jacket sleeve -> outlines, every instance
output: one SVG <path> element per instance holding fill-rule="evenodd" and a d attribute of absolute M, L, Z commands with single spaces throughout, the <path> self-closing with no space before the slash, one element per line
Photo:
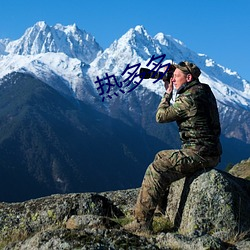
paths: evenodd
<path fill-rule="evenodd" d="M 178 120 L 187 118 L 196 114 L 196 108 L 192 99 L 191 96 L 183 96 L 177 97 L 175 103 L 172 105 L 170 105 L 170 100 L 171 98 L 169 94 L 165 93 L 164 97 L 162 98 L 157 110 L 156 115 L 156 121 L 159 123 L 165 123 L 174 121 L 178 121 Z"/>

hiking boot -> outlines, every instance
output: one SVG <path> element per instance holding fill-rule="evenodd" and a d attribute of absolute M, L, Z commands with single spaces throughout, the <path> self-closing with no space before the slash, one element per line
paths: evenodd
<path fill-rule="evenodd" d="M 144 222 L 140 222 L 136 220 L 135 220 L 130 223 L 124 226 L 124 229 L 130 232 L 134 232 L 145 233 L 151 234 L 152 232 L 152 227 L 151 223 L 143 221 Z"/>
<path fill-rule="evenodd" d="M 158 206 L 157 207 L 154 213 L 154 216 L 160 217 L 161 216 L 165 216 L 165 209 Z"/>

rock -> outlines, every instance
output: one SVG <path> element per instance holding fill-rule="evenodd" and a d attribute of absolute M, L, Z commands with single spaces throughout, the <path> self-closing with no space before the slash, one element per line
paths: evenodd
<path fill-rule="evenodd" d="M 249 238 L 250 220 L 249 216 L 250 200 L 250 181 L 235 177 L 227 173 L 215 170 L 197 172 L 194 176 L 180 180 L 172 184 L 169 191 L 166 214 L 175 227 L 176 232 L 161 232 L 150 235 L 135 235 L 124 230 L 120 224 L 125 215 L 130 216 L 136 201 L 139 189 L 121 190 L 111 192 L 56 195 L 18 203 L 0 203 L 0 249 L 9 250 L 29 249 L 36 250 L 48 249 L 52 250 L 63 249 L 157 249 L 165 250 L 172 249 L 249 249 Z M 158 218 L 154 218 L 156 224 Z"/>
<path fill-rule="evenodd" d="M 160 249 L 154 244 L 149 241 L 144 237 L 140 237 L 120 230 L 111 230 L 95 229 L 89 230 L 88 228 L 81 230 L 70 230 L 64 229 L 50 230 L 42 231 L 21 242 L 10 244 L 3 249 L 6 250 L 49 250 L 70 250 L 74 249 L 89 250 L 105 249 L 120 250 L 125 249 L 132 250 L 136 249 L 147 250 L 156 250 Z"/>
<path fill-rule="evenodd" d="M 69 218 L 73 215 L 89 215 L 102 216 L 112 218 L 118 218 L 124 215 L 117 207 L 112 204 L 112 202 L 103 196 L 93 193 L 86 193 L 82 194 L 77 194 L 55 195 L 51 196 L 19 203 L 0 203 L 0 249 L 2 244 L 10 242 L 14 239 L 22 240 L 46 228 L 53 228 L 64 227 Z"/>
<path fill-rule="evenodd" d="M 197 173 L 193 176 L 185 179 L 182 179 L 172 184 L 169 191 L 168 200 L 168 205 L 166 210 L 166 214 L 178 230 L 179 233 L 187 236 L 196 235 L 200 236 L 206 234 L 212 235 L 226 241 L 236 235 L 250 230 L 250 219 L 249 215 L 250 207 L 250 181 L 235 177 L 225 172 L 213 169 L 213 170 L 205 172 L 202 171 Z"/>
<path fill-rule="evenodd" d="M 99 194 L 102 195 L 108 199 L 112 201 L 112 203 L 120 209 L 123 213 L 128 214 L 132 214 L 137 198 L 140 189 L 138 188 L 135 189 L 123 190 L 114 191 L 110 192 L 104 192 Z"/>
<path fill-rule="evenodd" d="M 233 166 L 229 171 L 230 174 L 235 176 L 238 177 L 250 180 L 250 158 L 246 160 L 243 160 L 239 163 Z"/>
<path fill-rule="evenodd" d="M 72 215 L 66 223 L 66 228 L 69 229 L 83 229 L 88 227 L 89 228 L 108 228 L 106 229 L 113 228 L 120 228 L 120 225 L 109 218 L 107 217 L 92 215 Z"/>
<path fill-rule="evenodd" d="M 237 242 L 236 245 L 237 250 L 249 250 L 250 248 L 250 240 L 248 239 L 249 240 L 245 240 Z"/>
<path fill-rule="evenodd" d="M 219 250 L 228 249 L 228 245 L 220 240 L 220 239 L 207 234 L 199 237 L 188 237 L 180 234 L 172 233 L 168 233 L 166 234 L 162 233 L 157 237 L 158 245 L 161 248 L 165 248 L 167 247 L 171 249 L 193 250 L 201 250 L 208 249 Z"/>

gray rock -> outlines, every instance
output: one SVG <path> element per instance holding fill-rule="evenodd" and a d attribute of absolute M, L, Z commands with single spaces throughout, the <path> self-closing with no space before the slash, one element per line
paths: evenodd
<path fill-rule="evenodd" d="M 64 229 L 50 230 L 42 231 L 21 242 L 10 244 L 3 249 L 6 250 L 25 250 L 29 249 L 36 250 L 69 250 L 73 249 L 90 250 L 102 250 L 106 249 L 115 250 L 120 250 L 124 249 L 133 250 L 137 249 L 148 250 L 155 250 L 159 249 L 155 244 L 150 242 L 144 237 L 140 237 L 136 235 L 130 234 L 121 230 L 114 230 L 94 229 L 90 230 L 89 228 L 81 230 L 70 230 Z"/>
<path fill-rule="evenodd" d="M 237 250 L 249 250 L 250 248 L 250 240 L 248 237 L 248 240 L 245 240 L 237 242 L 236 245 Z"/>
<path fill-rule="evenodd" d="M 102 195 L 108 199 L 112 201 L 112 203 L 120 209 L 123 213 L 128 214 L 132 214 L 132 212 L 134 209 L 134 208 L 140 188 L 137 188 L 135 189 L 121 190 L 109 192 L 104 192 L 99 194 Z"/>
<path fill-rule="evenodd" d="M 75 229 L 94 228 L 108 228 L 106 229 L 115 228 L 120 228 L 120 225 L 114 221 L 107 217 L 100 216 L 94 215 L 72 215 L 66 223 L 66 228 L 69 229 Z"/>
<path fill-rule="evenodd" d="M 180 234 L 170 233 L 166 233 L 168 234 L 161 233 L 157 238 L 157 245 L 158 245 L 160 249 L 168 247 L 172 249 L 193 250 L 202 250 L 207 249 L 220 250 L 227 249 L 227 245 L 219 239 L 209 235 L 204 235 L 200 237 L 188 237 Z"/>
<path fill-rule="evenodd" d="M 205 234 L 209 234 L 224 240 L 228 240 L 239 233 L 249 231 L 250 229 L 250 219 L 249 215 L 250 207 L 250 181 L 238 178 L 224 172 L 213 169 L 213 170 L 205 172 L 198 172 L 195 176 L 177 181 L 171 185 L 168 197 L 168 205 L 166 210 L 166 214 L 179 231 L 179 233 L 189 236 L 194 235 L 200 236 Z"/>
<path fill-rule="evenodd" d="M 48 228 L 53 228 L 64 227 L 69 218 L 73 215 L 84 215 L 89 214 L 113 218 L 118 218 L 124 215 L 122 211 L 112 204 L 110 200 L 98 194 L 92 193 L 86 193 L 82 194 L 77 194 L 55 195 L 51 196 L 19 203 L 0 203 L 0 246 L 17 239 L 21 240 L 26 238 L 35 233 Z"/>
<path fill-rule="evenodd" d="M 169 191 L 166 214 L 177 230 L 175 233 L 159 233 L 152 235 L 137 235 L 124 231 L 117 221 L 125 215 L 131 215 L 140 189 L 121 190 L 97 194 L 93 193 L 56 195 L 19 203 L 0 203 L 0 249 L 10 250 L 29 249 L 35 250 L 48 249 L 54 250 L 61 249 L 160 249 L 164 250 L 173 249 L 238 249 L 242 250 L 249 249 L 249 238 L 250 220 L 249 216 L 250 200 L 250 181 L 234 177 L 224 172 L 215 170 L 204 172 L 198 172 L 194 176 L 180 180 L 172 184 Z"/>

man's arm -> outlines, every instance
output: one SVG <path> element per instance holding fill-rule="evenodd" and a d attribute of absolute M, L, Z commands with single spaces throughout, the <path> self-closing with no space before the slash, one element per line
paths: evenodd
<path fill-rule="evenodd" d="M 169 83 L 166 79 L 166 81 L 164 81 L 164 86 L 166 91 L 163 97 L 162 98 L 157 110 L 156 115 L 156 121 L 160 123 L 166 122 L 170 122 L 175 120 L 175 113 L 171 114 L 173 111 L 170 110 L 170 101 L 172 97 L 173 85 L 172 80 L 171 78 Z"/>
<path fill-rule="evenodd" d="M 177 97 L 173 105 L 170 105 L 170 101 L 171 97 L 169 94 L 165 93 L 163 98 L 162 98 L 157 110 L 156 115 L 156 121 L 160 123 L 165 123 L 187 118 L 191 117 L 195 115 L 197 110 L 193 100 L 191 96 L 189 95 L 184 95 Z"/>
<path fill-rule="evenodd" d="M 174 121 L 176 117 L 176 113 L 175 112 L 172 108 L 170 104 L 171 96 L 171 94 L 165 93 L 161 100 L 161 101 L 157 109 L 156 116 L 156 121 L 159 123 L 170 122 Z"/>

